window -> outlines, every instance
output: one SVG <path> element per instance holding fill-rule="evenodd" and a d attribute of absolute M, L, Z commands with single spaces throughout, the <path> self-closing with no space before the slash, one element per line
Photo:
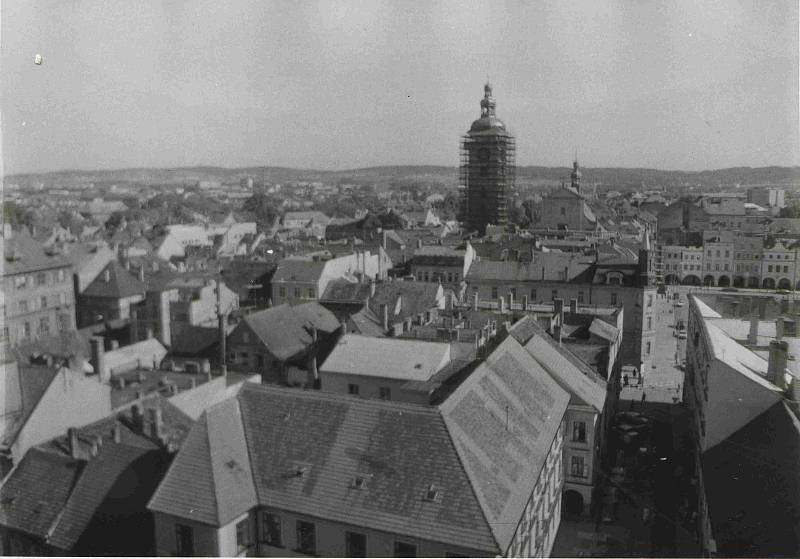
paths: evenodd
<path fill-rule="evenodd" d="M 453 281 L 453 277 L 452 272 L 447 272 L 447 281 L 448 283 L 452 283 Z"/>
<path fill-rule="evenodd" d="M 768 272 L 772 272 L 773 271 L 772 267 L 773 269 L 772 265 L 768 265 Z"/>
<path fill-rule="evenodd" d="M 652 329 L 652 318 L 653 317 L 649 316 L 647 318 L 647 329 L 650 330 Z"/>
<path fill-rule="evenodd" d="M 43 272 L 41 272 L 36 274 L 36 285 L 39 286 L 46 285 L 46 274 Z"/>
<path fill-rule="evenodd" d="M 47 308 L 48 305 L 47 296 L 43 295 L 40 299 L 40 308 L 45 309 L 43 308 Z"/>
<path fill-rule="evenodd" d="M 265 512 L 262 516 L 261 542 L 276 547 L 282 547 L 281 528 L 281 520 L 279 515 Z"/>
<path fill-rule="evenodd" d="M 307 291 L 308 295 L 308 298 L 312 298 L 312 300 L 315 296 L 315 293 L 313 288 L 309 288 Z"/>
<path fill-rule="evenodd" d="M 648 301 L 647 305 L 648 307 L 652 307 L 653 303 L 653 295 L 651 294 L 649 295 L 648 296 Z"/>
<path fill-rule="evenodd" d="M 26 280 L 25 276 L 16 276 L 14 279 L 15 288 L 20 289 L 24 289 L 26 286 Z"/>
<path fill-rule="evenodd" d="M 570 474 L 575 477 L 586 477 L 585 466 L 585 461 L 583 456 L 572 456 L 570 466 Z"/>
<path fill-rule="evenodd" d="M 561 207 L 560 210 L 560 214 L 561 216 L 565 216 L 566 214 L 566 209 L 565 207 Z"/>
<path fill-rule="evenodd" d="M 237 553 L 241 553 L 246 550 L 251 546 L 249 518 L 245 518 L 236 524 Z"/>
<path fill-rule="evenodd" d="M 355 384 L 348 384 L 348 394 L 353 395 L 359 395 L 359 385 Z"/>
<path fill-rule="evenodd" d="M 313 523 L 304 521 L 296 521 L 297 543 L 297 550 L 307 554 L 316 554 L 316 547 L 315 526 Z"/>
<path fill-rule="evenodd" d="M 193 556 L 194 554 L 193 528 L 182 524 L 176 524 L 176 551 L 178 556 Z"/>
<path fill-rule="evenodd" d="M 346 557 L 350 557 L 357 558 L 366 557 L 366 535 L 349 531 L 345 533 L 346 545 Z"/>
<path fill-rule="evenodd" d="M 491 290 L 491 297 L 493 300 L 498 298 L 498 288 L 496 287 L 492 287 Z"/>
<path fill-rule="evenodd" d="M 396 541 L 394 544 L 394 557 L 416 557 L 416 546 L 405 542 Z"/>
<path fill-rule="evenodd" d="M 584 292 L 582 291 L 578 291 L 577 298 L 578 303 L 584 303 Z"/>
<path fill-rule="evenodd" d="M 729 267 L 729 265 L 730 264 L 726 263 L 724 265 L 724 271 L 728 271 Z"/>
<path fill-rule="evenodd" d="M 301 296 L 301 289 L 297 287 L 295 287 L 294 290 L 294 297 L 296 298 L 300 298 Z"/>
<path fill-rule="evenodd" d="M 391 400 L 391 391 L 389 387 L 379 387 L 379 398 L 383 400 Z"/>
<path fill-rule="evenodd" d="M 279 296 L 283 298 L 287 297 L 286 296 L 286 288 L 284 287 L 280 287 L 279 290 Z"/>
<path fill-rule="evenodd" d="M 537 293 L 536 289 L 531 289 L 530 296 L 532 301 L 535 301 L 537 298 Z"/>
<path fill-rule="evenodd" d="M 729 254 L 729 250 L 725 250 L 725 257 L 728 258 L 730 253 Z"/>
<path fill-rule="evenodd" d="M 648 341 L 646 344 L 646 354 L 649 355 L 651 354 L 651 349 L 652 343 Z"/>
<path fill-rule="evenodd" d="M 716 257 L 720 257 L 720 250 L 716 250 Z"/>
<path fill-rule="evenodd" d="M 558 290 L 555 290 L 555 289 L 551 291 L 551 298 L 554 299 L 558 297 Z"/>
<path fill-rule="evenodd" d="M 576 442 L 586 442 L 586 423 L 583 421 L 574 421 L 573 424 L 573 431 L 572 440 Z"/>
<path fill-rule="evenodd" d="M 617 294 L 615 293 L 611 293 L 610 296 L 610 304 L 613 305 L 617 305 Z"/>
<path fill-rule="evenodd" d="M 29 322 L 25 322 L 23 325 L 23 336 L 28 339 L 31 335 L 31 326 Z"/>
<path fill-rule="evenodd" d="M 49 336 L 50 332 L 50 328 L 49 317 L 41 317 L 39 325 L 39 336 Z"/>
<path fill-rule="evenodd" d="M 788 273 L 788 266 L 784 266 L 783 269 L 784 273 Z"/>

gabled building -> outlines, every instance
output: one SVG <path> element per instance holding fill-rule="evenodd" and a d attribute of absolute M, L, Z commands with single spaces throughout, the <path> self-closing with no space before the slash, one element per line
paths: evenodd
<path fill-rule="evenodd" d="M 45 249 L 26 233 L 14 233 L 12 237 L 0 237 L 4 258 L 1 275 L 2 279 L 2 301 L 4 321 L 0 341 L 0 346 L 7 348 L 64 331 L 73 330 L 75 326 L 75 299 L 72 278 L 73 269 L 69 261 L 61 255 Z"/>
<path fill-rule="evenodd" d="M 260 374 L 263 382 L 313 384 L 317 377 L 317 364 L 325 358 L 335 342 L 342 326 L 332 313 L 315 301 L 295 306 L 281 305 L 246 315 L 229 335 L 227 348 L 229 365 L 234 369 Z"/>
<path fill-rule="evenodd" d="M 141 302 L 145 299 L 146 285 L 117 260 L 113 260 L 107 264 L 100 273 L 86 288 L 78 297 L 77 311 L 79 327 L 89 326 L 101 322 L 106 322 L 114 320 L 130 320 L 131 306 Z"/>
<path fill-rule="evenodd" d="M 235 397 L 209 409 L 196 424 L 149 504 L 155 518 L 159 555 L 278 555 L 357 556 L 548 556 L 560 521 L 563 440 L 562 423 L 570 397 L 514 339 L 509 339 L 439 406 L 429 407 L 336 394 L 248 384 Z"/>
<path fill-rule="evenodd" d="M 60 436 L 31 448 L 0 487 L 0 550 L 6 555 L 87 555 L 92 556 L 153 555 L 155 551 L 153 518 L 145 506 L 169 465 L 172 456 L 188 432 L 192 421 L 173 406 L 159 398 L 153 398 L 128 410 L 117 417 L 112 416 L 79 428 L 62 427 Z"/>
<path fill-rule="evenodd" d="M 419 246 L 415 251 L 410 263 L 410 274 L 420 281 L 441 283 L 447 288 L 459 293 L 462 284 L 475 259 L 475 251 L 468 241 L 463 249 L 448 246 L 434 245 Z"/>

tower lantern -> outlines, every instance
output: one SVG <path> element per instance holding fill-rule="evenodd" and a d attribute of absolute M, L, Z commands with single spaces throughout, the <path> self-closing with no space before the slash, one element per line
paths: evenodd
<path fill-rule="evenodd" d="M 481 117 L 473 122 L 468 132 L 462 137 L 461 152 L 460 181 L 463 189 L 462 210 L 462 219 L 469 230 L 484 235 L 488 225 L 505 225 L 507 221 L 507 206 L 515 179 L 515 167 L 514 163 L 515 143 L 513 136 L 506 130 L 505 124 L 496 117 L 496 102 L 492 95 L 492 87 L 488 82 L 484 87 L 484 97 L 480 100 Z"/>

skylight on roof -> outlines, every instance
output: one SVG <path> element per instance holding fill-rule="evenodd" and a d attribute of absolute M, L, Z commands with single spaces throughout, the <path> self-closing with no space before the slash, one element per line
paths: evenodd
<path fill-rule="evenodd" d="M 430 484 L 427 489 L 423 497 L 423 500 L 429 502 L 441 502 L 441 491 L 439 487 L 434 484 Z"/>

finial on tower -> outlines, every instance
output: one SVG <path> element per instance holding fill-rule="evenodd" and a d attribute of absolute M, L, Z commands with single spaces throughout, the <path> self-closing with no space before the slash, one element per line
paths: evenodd
<path fill-rule="evenodd" d="M 484 98 L 480 101 L 481 109 L 481 117 L 490 116 L 495 116 L 495 111 L 496 103 L 492 96 L 492 87 L 488 80 L 487 81 L 484 87 Z"/>

